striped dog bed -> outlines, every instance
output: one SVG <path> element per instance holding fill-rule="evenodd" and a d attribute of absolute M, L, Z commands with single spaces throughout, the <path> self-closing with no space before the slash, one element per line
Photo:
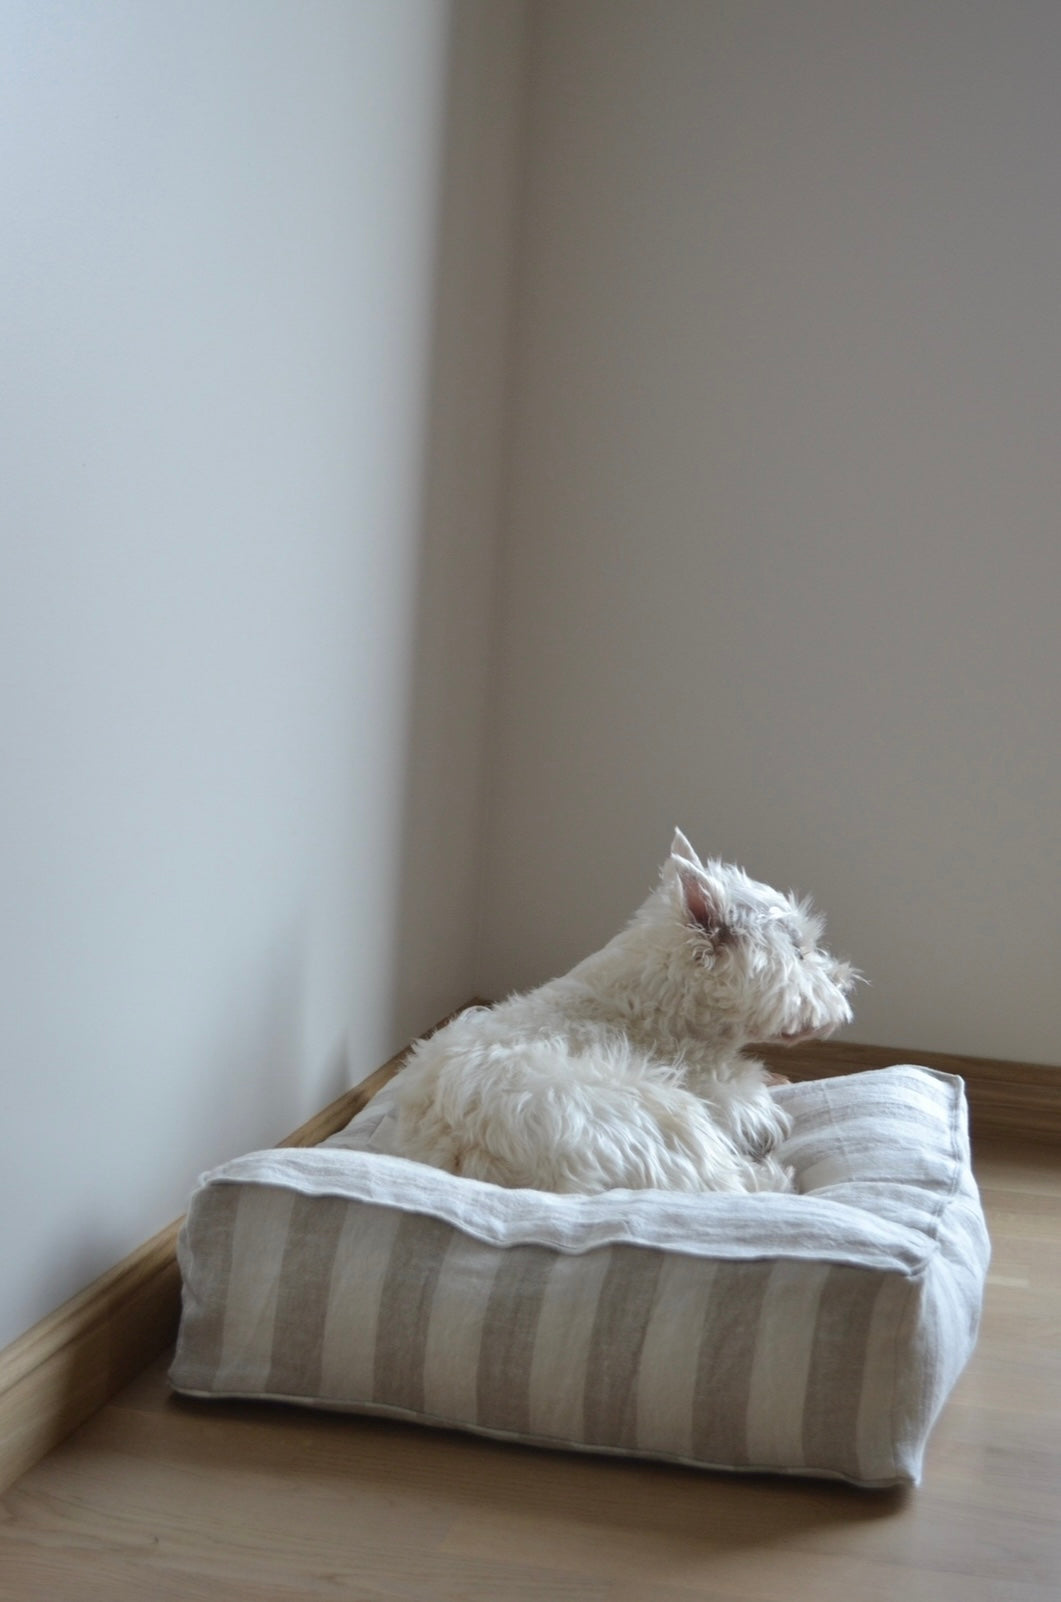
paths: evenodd
<path fill-rule="evenodd" d="M 797 1194 L 729 1196 L 622 1191 L 588 1198 L 509 1190 L 436 1171 L 388 1154 L 392 1099 L 385 1090 L 342 1133 L 315 1150 L 268 1150 L 236 1160 L 202 1178 L 179 1243 L 185 1301 L 171 1383 L 190 1396 L 267 1399 L 412 1419 L 542 1445 L 663 1458 L 695 1466 L 837 1477 L 872 1487 L 919 1483 L 926 1436 L 975 1343 L 989 1247 L 969 1154 L 962 1081 L 924 1068 L 898 1067 L 778 1089 L 794 1123 L 784 1156 L 797 1172 Z"/>

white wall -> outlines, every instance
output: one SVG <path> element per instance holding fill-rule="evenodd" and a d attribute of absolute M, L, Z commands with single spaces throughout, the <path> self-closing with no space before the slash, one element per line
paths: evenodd
<path fill-rule="evenodd" d="M 530 150 L 503 599 L 482 984 L 492 994 L 559 970 L 607 936 L 647 890 L 676 821 L 707 851 L 743 860 L 753 873 L 816 894 L 836 942 L 874 982 L 859 995 L 855 1039 L 1058 1063 L 1059 682 L 1061 285 L 1061 7 L 1040 3 L 665 0 L 659 4 L 542 0 L 533 10 Z"/>
<path fill-rule="evenodd" d="M 285 1132 L 473 989 L 496 993 L 557 971 L 608 935 L 649 886 L 673 822 L 762 875 L 816 892 L 837 940 L 873 977 L 852 1033 L 865 1040 L 1057 1062 L 1058 678 L 1061 176 L 1060 13 L 1051 5 L 534 1 L 529 84 L 523 84 L 523 0 L 7 1 L 0 25 L 2 383 L 0 387 L 0 724 L 5 740 L 0 812 L 0 1345 L 179 1213 L 196 1170 Z M 515 367 L 505 368 L 513 262 L 518 273 Z M 526 191 L 521 187 L 521 105 L 529 92 Z"/>
<path fill-rule="evenodd" d="M 446 149 L 436 291 L 436 313 L 422 542 L 419 555 L 413 691 L 403 803 L 403 855 L 396 886 L 397 904 L 393 960 L 397 1007 L 406 1041 L 475 994 L 486 796 L 484 773 L 495 608 L 497 536 L 502 513 L 514 257 L 523 156 L 526 14 L 524 0 L 457 0 L 451 36 Z"/>
<path fill-rule="evenodd" d="M 0 608 L 0 724 L 5 738 L 0 823 L 1 1345 L 179 1213 L 196 1172 L 229 1154 L 277 1139 L 472 989 L 487 609 L 463 615 L 464 595 L 488 592 L 499 458 L 489 439 L 457 441 L 467 472 L 457 488 L 438 485 L 427 420 L 432 400 L 459 410 L 478 363 L 480 403 L 499 413 L 505 282 L 499 277 L 460 372 L 454 370 L 448 320 L 468 315 L 460 288 L 437 295 L 438 201 L 463 205 L 465 260 L 503 270 L 515 111 L 495 87 L 516 82 L 519 6 L 491 6 L 469 35 L 469 0 L 455 10 L 435 0 L 109 0 L 109 4 L 9 0 L 0 25 L 3 378 L 0 388 L 0 495 L 4 556 Z M 416 751 L 429 664 L 435 680 L 435 736 L 465 757 L 442 791 L 409 802 Z M 494 157 L 471 196 L 445 101 L 451 51 Z M 418 906 L 433 948 L 403 949 L 402 884 L 436 834 L 448 841 L 445 873 L 421 875 Z M 460 616 L 465 649 L 453 659 L 417 638 L 425 606 L 444 636 Z M 421 576 L 440 570 L 439 546 L 449 553 L 429 604 Z"/>

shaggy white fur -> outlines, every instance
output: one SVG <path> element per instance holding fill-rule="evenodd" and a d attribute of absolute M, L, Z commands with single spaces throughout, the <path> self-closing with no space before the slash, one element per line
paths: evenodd
<path fill-rule="evenodd" d="M 852 1018 L 846 995 L 857 975 L 818 946 L 823 924 L 807 904 L 752 880 L 741 869 L 712 860 L 705 866 L 679 830 L 657 887 L 621 934 L 566 975 L 490 1009 L 472 1008 L 415 1048 L 397 1083 L 398 1153 L 414 1160 L 498 1185 L 587 1194 L 620 1187 L 730 1192 L 791 1189 L 791 1176 L 773 1154 L 788 1129 L 762 1064 L 741 1054 L 743 1046 L 822 1037 Z"/>

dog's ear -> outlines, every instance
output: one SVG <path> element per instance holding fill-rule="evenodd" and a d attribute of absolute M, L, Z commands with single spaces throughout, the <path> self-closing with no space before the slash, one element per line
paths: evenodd
<path fill-rule="evenodd" d="M 676 852 L 671 859 L 680 884 L 687 914 L 691 922 L 714 942 L 718 943 L 725 938 L 728 926 L 728 906 L 725 892 L 721 884 L 707 874 L 699 863 L 695 864 Z"/>
<path fill-rule="evenodd" d="M 680 858 L 698 867 L 703 866 L 697 853 L 684 834 L 680 829 L 676 827 L 671 846 L 671 857 Z"/>

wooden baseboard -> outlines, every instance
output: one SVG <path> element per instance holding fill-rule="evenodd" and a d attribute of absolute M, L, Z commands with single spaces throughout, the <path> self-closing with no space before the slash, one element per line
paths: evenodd
<path fill-rule="evenodd" d="M 1042 1142 L 1061 1142 L 1061 1067 L 825 1040 L 788 1048 L 757 1049 L 757 1053 L 773 1070 L 794 1080 L 830 1077 L 906 1063 L 938 1069 L 965 1079 L 969 1109 L 973 1138 L 1007 1135 Z"/>
<path fill-rule="evenodd" d="M 175 1253 L 179 1221 L 165 1228 L 131 1255 L 30 1330 L 0 1353 L 0 1490 L 10 1484 L 96 1410 L 165 1348 L 175 1329 L 179 1310 L 180 1280 Z"/>
<path fill-rule="evenodd" d="M 166 1349 L 175 1337 L 180 1312 L 180 1278 L 176 1258 L 179 1219 L 0 1353 L 0 1491 L 21 1475 Z M 1061 1141 L 1061 1068 L 835 1042 L 760 1052 L 773 1069 L 794 1079 L 828 1077 L 909 1061 L 963 1076 L 967 1084 L 974 1136 L 1005 1134 L 1040 1141 Z M 342 1128 L 399 1069 L 407 1054 L 404 1050 L 281 1142 L 285 1146 L 312 1146 Z"/>

